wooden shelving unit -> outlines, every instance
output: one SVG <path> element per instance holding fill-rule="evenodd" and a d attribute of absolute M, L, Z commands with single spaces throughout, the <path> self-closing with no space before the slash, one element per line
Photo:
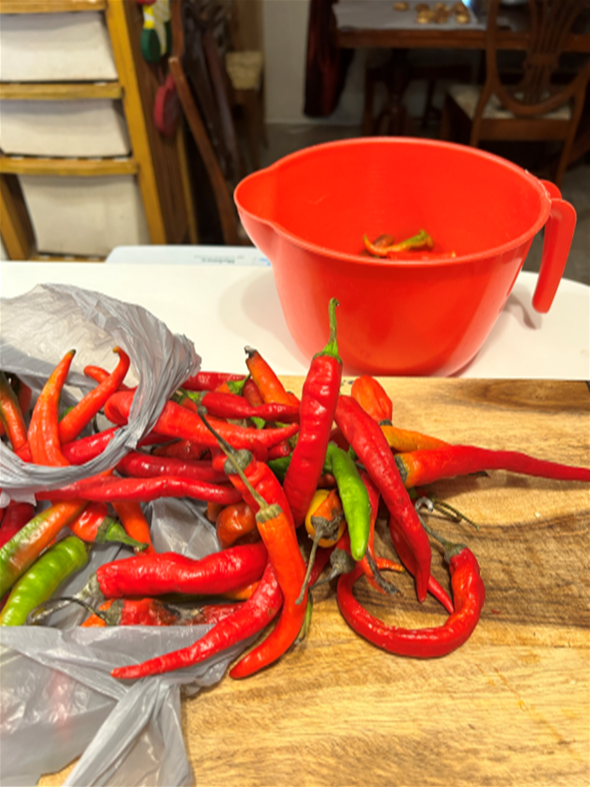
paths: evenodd
<path fill-rule="evenodd" d="M 127 158 L 58 158 L 0 155 L 0 233 L 10 259 L 23 260 L 39 258 L 32 225 L 18 180 L 19 175 L 97 177 L 117 175 L 132 175 L 137 178 L 151 242 L 155 244 L 197 243 L 196 224 L 190 183 L 188 177 L 182 125 L 173 137 L 164 137 L 158 132 L 152 118 L 154 101 L 159 82 L 157 72 L 144 61 L 140 48 L 142 21 L 141 7 L 136 3 L 117 0 L 0 0 L 0 14 L 37 14 L 98 11 L 104 13 L 117 73 L 119 79 L 106 82 L 0 82 L 0 100 L 49 101 L 100 99 L 116 99 L 121 100 L 131 146 L 131 155 Z"/>

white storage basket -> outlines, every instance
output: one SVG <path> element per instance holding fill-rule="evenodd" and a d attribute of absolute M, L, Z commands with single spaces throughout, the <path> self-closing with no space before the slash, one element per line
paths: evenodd
<path fill-rule="evenodd" d="M 0 80 L 22 82 L 39 81 L 43 82 L 66 81 L 111 81 L 117 79 L 117 72 L 104 16 L 99 12 L 28 14 L 3 15 L 0 26 Z"/>
<path fill-rule="evenodd" d="M 142 245 L 150 243 L 149 232 L 137 179 L 131 175 L 81 177 L 20 176 L 20 182 L 36 236 L 38 253 L 95 256 L 107 256 L 114 247 L 121 245 Z"/>
<path fill-rule="evenodd" d="M 50 100 L 3 100 L 0 115 L 0 147 L 7 155 L 19 155 L 63 157 L 112 157 L 129 155 L 131 148 L 121 101 L 101 100 L 56 101 Z"/>

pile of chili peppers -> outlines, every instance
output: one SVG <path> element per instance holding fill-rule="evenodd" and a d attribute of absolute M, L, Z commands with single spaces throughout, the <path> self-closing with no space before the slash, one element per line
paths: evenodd
<path fill-rule="evenodd" d="M 450 506 L 425 497 L 424 486 L 440 479 L 501 469 L 546 478 L 589 482 L 590 469 L 541 460 L 522 453 L 451 444 L 434 437 L 400 428 L 393 423 L 393 403 L 377 379 L 363 374 L 343 393 L 336 324 L 336 299 L 329 301 L 330 341 L 312 358 L 300 398 L 288 391 L 260 352 L 247 346 L 244 375 L 201 371 L 186 381 L 165 405 L 151 431 L 108 472 L 36 495 L 37 506 L 12 501 L 0 513 L 0 625 L 37 625 L 58 605 L 76 601 L 89 611 L 82 626 L 210 624 L 208 632 L 191 646 L 138 664 L 121 665 L 111 674 L 124 680 L 158 674 L 199 662 L 257 634 L 260 640 L 229 669 L 232 678 L 248 677 L 276 661 L 304 636 L 310 621 L 312 591 L 326 569 L 322 582 L 335 581 L 337 602 L 343 618 L 358 634 L 379 647 L 397 655 L 425 658 L 445 655 L 466 643 L 479 621 L 486 594 L 477 559 L 467 544 L 453 544 L 431 531 L 419 512 L 425 507 L 456 514 Z M 60 412 L 60 399 L 75 352 L 67 351 L 34 402 L 30 390 L 16 376 L 0 372 L 0 430 L 4 441 L 25 462 L 51 466 L 82 465 L 98 455 L 128 419 L 135 391 L 125 384 L 130 358 L 117 346 L 118 359 L 113 372 L 87 365 L 84 371 L 97 385 L 66 413 Z M 216 529 L 220 550 L 198 560 L 155 549 L 143 505 L 162 497 L 185 497 L 201 501 Z M 353 595 L 353 586 L 362 576 L 378 594 L 397 592 L 383 571 L 407 571 L 413 578 L 419 603 L 432 593 L 449 615 L 440 627 L 411 630 L 385 624 L 371 615 Z M 94 543 L 118 541 L 131 551 L 128 557 L 102 564 L 79 593 L 69 599 L 58 596 L 63 582 L 86 566 Z M 451 596 L 431 573 L 431 537 L 443 544 L 450 574 Z M 383 513 L 399 563 L 375 550 L 375 525 Z M 110 424 L 106 429 L 92 429 L 100 412 Z"/>

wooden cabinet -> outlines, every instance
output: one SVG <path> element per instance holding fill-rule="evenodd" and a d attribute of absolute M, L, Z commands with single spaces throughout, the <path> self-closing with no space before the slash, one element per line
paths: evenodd
<path fill-rule="evenodd" d="M 23 111 L 18 121 L 26 124 L 29 113 L 34 123 L 30 102 L 48 119 L 63 122 L 70 108 L 85 107 L 93 111 L 116 104 L 122 111 L 126 149 L 119 151 L 122 155 L 97 156 L 93 152 L 90 134 L 86 154 L 83 140 L 76 138 L 75 156 L 69 155 L 51 155 L 5 152 L 0 153 L 0 233 L 9 257 L 16 260 L 38 259 L 40 255 L 101 257 L 107 254 L 88 254 L 73 247 L 69 252 L 67 220 L 63 205 L 76 207 L 72 220 L 78 222 L 85 205 L 85 193 L 116 204 L 126 193 L 138 195 L 132 211 L 140 229 L 135 237 L 146 235 L 146 242 L 157 244 L 196 243 L 195 219 L 185 155 L 183 129 L 180 123 L 174 136 L 164 136 L 157 130 L 152 116 L 156 93 L 163 77 L 160 69 L 145 62 L 140 50 L 140 39 L 143 22 L 141 6 L 134 0 L 0 0 L 0 15 L 18 31 L 22 22 L 38 28 L 43 18 L 23 15 L 63 15 L 64 25 L 86 24 L 79 55 L 80 71 L 75 68 L 64 74 L 39 52 L 39 74 L 26 72 L 26 49 L 22 48 L 22 67 L 19 71 L 18 47 L 12 61 L 6 44 L 0 84 L 0 111 L 5 108 L 6 127 L 11 116 L 7 108 L 21 107 Z M 47 223 L 65 219 L 65 238 L 60 249 L 43 248 L 37 237 L 32 199 L 27 199 L 26 190 L 36 191 L 45 197 L 35 202 Z M 84 54 L 89 21 L 96 19 L 102 24 L 109 52 L 105 69 L 89 70 L 89 59 Z M 104 244 L 120 245 L 116 228 L 109 226 L 109 213 L 98 208 L 97 223 Z M 117 217 L 122 233 L 131 223 L 121 207 Z M 76 30 L 67 32 L 76 51 Z M 50 187 L 56 183 L 56 200 L 52 202 Z M 76 134 L 76 124 L 72 122 L 68 134 Z M 49 26 L 58 16 L 44 17 Z M 69 184 L 77 186 L 71 195 L 66 191 Z M 10 77 L 22 73 L 25 78 L 15 79 Z M 3 25 L 3 36 L 11 25 Z M 56 216 L 50 215 L 53 204 Z"/>

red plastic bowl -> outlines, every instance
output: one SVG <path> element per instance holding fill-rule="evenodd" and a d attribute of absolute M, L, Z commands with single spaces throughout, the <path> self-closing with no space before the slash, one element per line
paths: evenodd
<path fill-rule="evenodd" d="M 328 340 L 328 301 L 337 297 L 338 342 L 346 373 L 385 375 L 449 375 L 463 368 L 481 348 L 504 306 L 536 233 L 545 226 L 543 257 L 533 306 L 544 313 L 551 305 L 569 253 L 576 215 L 572 206 L 561 199 L 557 188 L 504 159 L 473 148 L 439 141 L 391 137 L 354 139 L 306 148 L 244 178 L 233 194 L 242 223 L 253 242 L 269 258 L 287 325 L 298 347 L 310 359 Z M 364 233 L 371 239 L 387 232 L 399 240 L 413 235 L 423 227 L 435 238 L 435 251 L 455 251 L 457 257 L 434 261 L 389 261 L 362 255 Z"/>

